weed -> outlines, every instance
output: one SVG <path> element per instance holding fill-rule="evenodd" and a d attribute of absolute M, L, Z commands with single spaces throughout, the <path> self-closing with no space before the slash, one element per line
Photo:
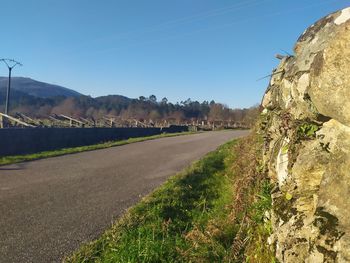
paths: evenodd
<path fill-rule="evenodd" d="M 299 137 L 306 139 L 304 138 L 314 138 L 316 133 L 316 131 L 318 131 L 320 127 L 318 125 L 311 123 L 304 123 L 300 125 L 297 130 L 297 135 L 298 133 Z"/>
<path fill-rule="evenodd" d="M 231 259 L 235 262 L 275 262 L 274 253 L 267 241 L 272 232 L 272 228 L 270 220 L 270 213 L 272 202 L 270 194 L 272 187 L 266 176 L 266 168 L 261 162 L 263 143 L 259 135 L 252 133 L 251 135 L 241 140 L 236 146 L 235 150 L 239 158 L 235 160 L 233 167 L 233 171 L 237 178 L 233 182 L 235 195 L 231 217 L 235 225 L 239 226 L 239 230 L 232 245 L 232 250 Z"/>

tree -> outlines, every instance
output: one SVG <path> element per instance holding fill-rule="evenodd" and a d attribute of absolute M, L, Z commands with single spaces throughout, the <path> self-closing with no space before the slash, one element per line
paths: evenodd
<path fill-rule="evenodd" d="M 64 101 L 52 109 L 52 113 L 57 114 L 62 114 L 67 115 L 73 117 L 77 117 L 82 116 L 82 110 L 77 107 L 75 99 L 71 97 L 64 100 Z"/>
<path fill-rule="evenodd" d="M 149 119 L 153 120 L 151 121 L 156 121 L 160 119 L 161 117 L 161 116 L 157 110 L 152 110 L 149 115 Z"/>
<path fill-rule="evenodd" d="M 243 119 L 246 125 L 251 126 L 249 127 L 253 126 L 256 121 L 257 120 L 260 113 L 260 106 L 258 105 L 254 105 L 256 106 L 251 107 L 246 110 L 245 115 Z"/>
<path fill-rule="evenodd" d="M 211 121 L 224 120 L 225 114 L 225 109 L 224 105 L 223 105 L 219 103 L 215 103 L 210 106 L 209 118 Z"/>
<path fill-rule="evenodd" d="M 151 95 L 150 94 L 149 99 L 150 102 L 155 104 L 156 102 L 157 104 L 157 99 L 155 95 Z"/>

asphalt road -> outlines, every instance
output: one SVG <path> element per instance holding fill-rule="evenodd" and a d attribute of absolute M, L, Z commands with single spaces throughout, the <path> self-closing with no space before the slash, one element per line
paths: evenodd
<path fill-rule="evenodd" d="M 222 131 L 158 139 L 111 148 L 4 166 L 0 166 L 0 262 L 10 263 L 15 262 L 60 262 L 65 255 L 69 255 L 83 243 L 95 239 L 110 227 L 111 223 L 129 207 L 137 202 L 142 197 L 164 182 L 168 177 L 180 171 L 192 162 L 232 138 L 246 135 L 248 131 Z"/>

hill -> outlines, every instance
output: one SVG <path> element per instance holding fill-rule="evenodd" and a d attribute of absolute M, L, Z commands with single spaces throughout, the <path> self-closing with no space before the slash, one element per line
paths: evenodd
<path fill-rule="evenodd" d="M 130 119 L 177 122 L 198 120 L 237 121 L 243 121 L 250 124 L 257 114 L 257 108 L 255 107 L 248 109 L 231 109 L 224 105 L 213 101 L 210 102 L 206 101 L 200 102 L 189 99 L 174 104 L 169 102 L 167 98 L 157 99 L 155 95 L 151 95 L 148 97 L 140 96 L 137 100 L 120 95 L 112 95 L 102 96 L 94 98 L 89 96 L 83 95 L 73 90 L 60 86 L 46 83 L 22 77 L 14 77 L 12 80 L 10 115 L 19 112 L 35 118 L 45 118 L 53 114 L 62 114 L 71 116 L 77 118 L 81 117 L 98 119 L 108 116 L 118 116 L 124 119 Z M 0 77 L 0 112 L 4 111 L 7 81 L 7 77 Z"/>
<path fill-rule="evenodd" d="M 41 98 L 48 98 L 60 96 L 71 97 L 77 97 L 83 95 L 73 90 L 60 86 L 42 82 L 34 80 L 30 78 L 20 77 L 11 77 L 11 89 L 33 96 Z M 0 90 L 7 89 L 8 78 L 6 77 L 0 77 Z"/>

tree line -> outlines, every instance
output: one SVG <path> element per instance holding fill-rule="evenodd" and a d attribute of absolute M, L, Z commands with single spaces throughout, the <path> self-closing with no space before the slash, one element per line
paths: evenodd
<path fill-rule="evenodd" d="M 149 120 L 158 121 L 165 120 L 179 122 L 198 120 L 219 121 L 244 122 L 249 125 L 254 122 L 259 112 L 259 106 L 254 106 L 249 108 L 239 109 L 232 109 L 225 105 L 214 101 L 206 101 L 200 102 L 189 99 L 180 102 L 174 103 L 169 102 L 167 98 L 158 99 L 154 94 L 148 97 L 142 96 L 136 99 L 132 99 L 118 95 L 111 95 L 93 98 L 92 97 L 83 95 L 78 97 L 65 97 L 61 96 L 49 98 L 40 98 L 28 95 L 18 91 L 13 91 L 11 99 L 11 113 L 20 112 L 35 118 L 45 118 L 52 114 L 61 114 L 68 115 L 75 118 L 90 118 L 97 119 L 109 116 L 118 116 L 124 119 Z M 3 111 L 4 105 L 5 92 L 0 90 L 0 111 Z"/>

